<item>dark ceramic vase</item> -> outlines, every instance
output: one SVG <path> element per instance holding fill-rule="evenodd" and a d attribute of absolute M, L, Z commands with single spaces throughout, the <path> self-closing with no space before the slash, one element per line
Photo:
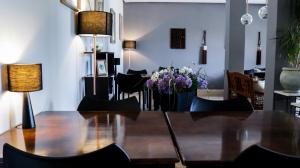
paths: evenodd
<path fill-rule="evenodd" d="M 161 109 L 163 112 L 170 111 L 175 111 L 176 109 L 176 99 L 175 95 L 177 94 L 161 94 L 160 97 L 160 103 Z"/>
<path fill-rule="evenodd" d="M 176 110 L 180 112 L 189 111 L 190 111 L 190 107 L 193 100 L 197 95 L 196 91 L 190 91 L 192 92 L 187 92 L 177 93 L 177 95 Z"/>

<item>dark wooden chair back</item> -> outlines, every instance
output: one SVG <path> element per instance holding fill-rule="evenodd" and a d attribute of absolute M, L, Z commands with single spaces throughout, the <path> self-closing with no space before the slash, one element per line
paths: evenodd
<path fill-rule="evenodd" d="M 108 168 L 123 167 L 129 168 L 130 160 L 128 156 L 125 151 L 123 151 L 120 147 L 115 144 L 112 144 L 102 149 L 97 150 L 93 152 L 81 155 L 69 157 L 49 157 L 39 156 L 29 153 L 20 150 L 8 144 L 4 144 L 3 150 L 4 168 L 22 168 L 20 167 L 28 168 L 73 168 L 96 167 L 104 167 Z"/>
<path fill-rule="evenodd" d="M 253 79 L 248 75 L 242 74 L 238 72 L 231 72 L 227 71 L 228 81 L 229 98 L 232 99 L 237 97 L 240 96 L 248 98 L 251 100 L 251 104 L 253 105 L 254 109 L 261 110 L 262 110 L 263 106 L 263 98 L 264 94 L 262 93 L 256 92 L 254 89 L 253 83 Z"/>
<path fill-rule="evenodd" d="M 146 69 L 142 70 L 135 70 L 129 69 L 127 72 L 127 74 L 132 74 L 132 75 L 136 74 L 143 75 L 147 75 L 148 73 Z"/>
<path fill-rule="evenodd" d="M 132 93 L 137 92 L 143 89 L 144 85 L 146 81 L 144 78 L 142 78 L 140 74 L 126 74 L 118 73 L 117 77 L 116 78 L 116 82 L 118 85 L 119 93 L 123 92 L 128 93 Z"/>
<path fill-rule="evenodd" d="M 249 101 L 245 98 L 240 97 L 240 98 L 233 99 L 229 100 L 219 101 L 209 100 L 198 97 L 193 99 L 192 104 L 190 110 L 192 112 L 202 112 L 221 111 L 246 111 L 253 112 L 253 108 Z"/>
<path fill-rule="evenodd" d="M 85 96 L 80 103 L 77 109 L 77 111 L 118 111 L 135 112 L 139 112 L 141 111 L 139 103 L 136 97 L 131 97 L 129 98 L 116 101 L 110 101 L 102 99 L 98 99 L 94 96 Z"/>
<path fill-rule="evenodd" d="M 256 144 L 251 146 L 245 150 L 235 159 L 234 163 L 236 167 L 247 167 L 254 166 L 259 167 L 262 165 L 266 164 L 270 165 L 275 165 L 283 168 L 286 167 L 292 168 L 293 167 L 299 167 L 300 161 L 300 157 L 292 156 L 277 152 L 271 150 Z"/>

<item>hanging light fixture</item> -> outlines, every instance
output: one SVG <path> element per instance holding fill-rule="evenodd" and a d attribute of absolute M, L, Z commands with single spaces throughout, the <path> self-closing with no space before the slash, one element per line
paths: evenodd
<path fill-rule="evenodd" d="M 252 15 L 248 13 L 248 0 L 246 0 L 246 14 L 244 14 L 241 18 L 241 23 L 246 26 L 247 25 L 251 24 L 253 20 L 253 19 Z"/>
<path fill-rule="evenodd" d="M 266 0 L 266 5 L 260 8 L 258 12 L 258 17 L 259 15 L 260 19 L 267 19 L 268 17 L 268 0 Z"/>

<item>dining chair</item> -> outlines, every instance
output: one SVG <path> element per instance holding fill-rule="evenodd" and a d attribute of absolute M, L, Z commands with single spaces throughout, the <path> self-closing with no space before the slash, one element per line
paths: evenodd
<path fill-rule="evenodd" d="M 291 168 L 295 167 L 299 167 L 300 161 L 300 157 L 298 156 L 294 156 L 288 155 L 274 151 L 260 145 L 256 144 L 249 147 L 241 153 L 239 155 L 234 161 L 234 165 L 237 167 L 247 167 L 254 166 L 258 167 L 264 165 L 277 165 L 274 167 L 280 167 L 284 168 L 287 167 Z"/>
<path fill-rule="evenodd" d="M 197 97 L 193 99 L 190 109 L 191 112 L 201 112 L 220 111 L 247 111 L 252 112 L 253 110 L 253 108 L 249 101 L 245 98 L 241 97 L 234 99 L 219 101 L 203 99 L 204 98 L 202 98 Z"/>
<path fill-rule="evenodd" d="M 263 110 L 264 98 L 264 93 L 260 91 L 255 90 L 254 84 L 255 80 L 248 75 L 242 74 L 238 72 L 231 72 L 227 71 L 228 80 L 228 84 L 229 98 L 232 99 L 238 97 L 245 97 L 250 99 L 252 105 L 255 110 Z"/>
<path fill-rule="evenodd" d="M 114 101 L 110 101 L 102 99 L 98 99 L 97 97 L 93 96 L 85 96 L 80 103 L 77 109 L 77 111 L 118 111 L 135 112 L 139 112 L 141 111 L 139 103 L 136 98 L 137 97 L 132 97 L 125 99 Z"/>
<path fill-rule="evenodd" d="M 125 98 L 124 93 L 128 93 L 128 97 L 130 97 L 130 94 L 138 92 L 139 96 L 139 103 L 141 103 L 141 92 L 142 92 L 144 96 L 144 87 L 147 79 L 142 77 L 140 74 L 126 74 L 118 73 L 117 77 L 116 78 L 116 83 L 118 86 L 118 94 L 122 93 L 122 99 L 124 99 Z M 144 106 L 144 102 L 143 100 L 143 104 Z M 119 99 L 119 94 L 118 97 Z"/>
<path fill-rule="evenodd" d="M 140 70 L 136 70 L 128 69 L 127 74 L 133 74 L 131 75 L 138 74 L 143 75 L 147 75 L 148 73 L 146 69 Z"/>
<path fill-rule="evenodd" d="M 130 168 L 130 160 L 128 156 L 124 150 L 116 144 L 112 144 L 104 148 L 86 154 L 82 154 L 77 156 L 63 157 L 54 157 L 40 156 L 22 151 L 6 143 L 3 147 L 3 152 L 4 168 L 22 168 L 20 167 L 29 168 L 76 168 L 101 167 L 110 168 L 121 167 Z"/>

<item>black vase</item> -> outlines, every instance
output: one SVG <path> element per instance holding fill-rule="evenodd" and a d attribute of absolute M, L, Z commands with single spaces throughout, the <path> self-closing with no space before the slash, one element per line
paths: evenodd
<path fill-rule="evenodd" d="M 176 111 L 176 94 L 161 94 L 160 97 L 160 101 L 161 109 L 163 112 L 172 111 Z"/>
<path fill-rule="evenodd" d="M 177 93 L 177 94 L 176 98 L 177 97 L 176 101 L 177 99 L 176 106 L 176 111 L 182 112 L 186 111 L 190 111 L 190 107 L 192 103 L 193 100 L 197 95 L 196 91 L 193 91 L 189 92 Z"/>

